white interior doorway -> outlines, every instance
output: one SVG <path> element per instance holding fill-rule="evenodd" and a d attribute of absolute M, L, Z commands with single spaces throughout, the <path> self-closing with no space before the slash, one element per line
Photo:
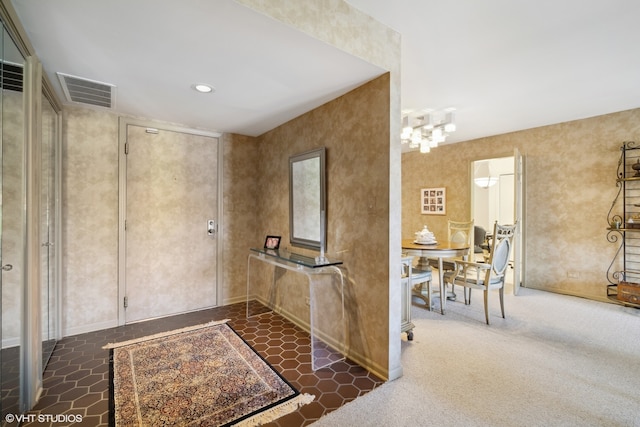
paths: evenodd
<path fill-rule="evenodd" d="M 490 159 L 473 161 L 473 171 L 474 185 L 472 185 L 473 197 L 472 217 L 475 225 L 482 226 L 488 232 L 492 231 L 495 220 L 502 224 L 512 224 L 515 218 L 514 209 L 515 180 L 514 161 L 512 157 Z"/>
<path fill-rule="evenodd" d="M 522 157 L 516 149 L 514 156 L 478 160 L 471 163 L 472 176 L 471 191 L 472 209 L 471 216 L 474 220 L 474 224 L 483 228 L 490 234 L 496 221 L 500 224 L 517 224 L 516 233 L 512 255 L 513 275 L 509 282 L 513 283 L 513 291 L 516 295 L 523 282 L 523 256 L 522 252 L 523 230 L 524 173 Z M 473 242 L 477 245 L 480 242 Z"/>
<path fill-rule="evenodd" d="M 219 300 L 220 252 L 218 248 L 219 224 L 220 151 L 218 135 L 208 134 L 167 126 L 161 128 L 142 123 L 128 122 L 121 121 L 120 201 L 119 323 L 123 324 L 213 307 L 217 305 Z"/>

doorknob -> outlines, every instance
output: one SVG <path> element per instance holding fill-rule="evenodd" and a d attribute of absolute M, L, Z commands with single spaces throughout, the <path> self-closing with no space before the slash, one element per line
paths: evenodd
<path fill-rule="evenodd" d="M 2 270 L 5 271 L 11 271 L 13 267 L 11 264 L 7 264 L 3 266 L 2 265 Z"/>

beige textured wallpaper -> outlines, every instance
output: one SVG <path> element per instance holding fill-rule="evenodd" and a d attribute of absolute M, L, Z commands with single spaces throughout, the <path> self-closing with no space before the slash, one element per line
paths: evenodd
<path fill-rule="evenodd" d="M 246 252 L 249 246 L 263 245 L 265 234 L 282 235 L 282 246 L 301 253 L 316 254 L 289 245 L 288 157 L 324 146 L 327 150 L 327 254 L 344 260 L 348 276 L 346 291 L 346 301 L 349 329 L 348 345 L 352 356 L 378 372 L 385 373 L 388 353 L 388 335 L 389 265 L 388 243 L 389 227 L 388 215 L 389 203 L 388 158 L 378 153 L 386 152 L 389 142 L 389 76 L 385 75 L 319 108 L 301 116 L 259 137 L 257 143 L 259 158 L 254 186 L 257 193 L 257 203 L 242 222 L 258 221 L 251 240 L 245 242 L 245 255 L 232 258 L 235 266 L 226 266 L 236 272 L 246 271 Z M 229 275 L 232 284 L 226 284 L 230 295 L 245 295 L 245 273 Z M 298 287 L 300 293 L 305 292 L 304 277 L 300 276 L 304 286 Z M 240 217 L 241 213 L 236 209 L 235 213 L 224 216 Z M 247 162 L 245 167 L 252 167 L 252 163 Z M 237 248 L 239 256 L 243 248 Z M 234 237 L 234 246 L 239 241 Z"/>
<path fill-rule="evenodd" d="M 63 115 L 62 192 L 63 286 L 63 331 L 66 335 L 113 326 L 117 325 L 118 263 L 118 115 L 101 111 L 70 107 L 65 107 Z"/>
<path fill-rule="evenodd" d="M 232 134 L 224 134 L 222 138 L 224 154 L 224 190 L 223 194 L 224 212 L 224 218 L 222 234 L 224 251 L 223 256 L 224 261 L 223 284 L 223 305 L 246 301 L 246 270 L 248 249 L 253 246 L 262 246 L 261 236 L 258 232 L 258 223 L 262 214 L 258 206 L 260 193 L 258 188 L 259 174 L 259 166 L 261 162 L 257 139 L 247 136 Z"/>
<path fill-rule="evenodd" d="M 402 376 L 400 338 L 400 304 L 399 278 L 389 276 L 389 271 L 398 271 L 400 264 L 400 243 L 401 215 L 400 204 L 401 173 L 400 169 L 401 157 L 399 141 L 401 116 L 400 97 L 400 34 L 359 11 L 343 0 L 331 0 L 296 2 L 285 0 L 238 0 L 238 2 L 285 23 L 329 44 L 380 67 L 382 72 L 389 72 L 387 126 L 385 130 L 387 138 L 386 144 L 375 147 L 378 156 L 387 160 L 388 168 L 384 179 L 389 190 L 384 221 L 387 225 L 385 276 L 387 297 L 375 323 L 384 324 L 385 338 L 376 333 L 375 370 L 390 380 Z M 382 199 L 378 194 L 369 194 L 369 215 L 383 215 L 380 210 Z M 323 132 L 331 132 L 343 118 L 337 116 L 332 118 Z M 352 109 L 368 109 L 369 105 L 364 104 Z M 368 174 L 377 175 L 380 171 L 369 169 Z M 348 157 L 355 161 L 358 156 L 352 153 Z M 360 348 L 364 349 L 367 344 L 361 344 Z M 346 145 L 351 141 L 346 139 Z"/>
<path fill-rule="evenodd" d="M 238 2 L 303 31 L 318 39 L 328 43 L 393 73 L 392 80 L 400 78 L 399 45 L 400 36 L 397 32 L 356 9 L 343 0 L 331 0 L 296 2 L 288 0 L 235 0 Z"/>
<path fill-rule="evenodd" d="M 525 286 L 601 300 L 606 300 L 606 272 L 617 247 L 606 240 L 607 214 L 616 193 L 616 168 L 622 142 L 640 138 L 640 110 L 633 110 L 527 130 L 461 143 L 441 146 L 427 154 L 405 153 L 402 160 L 403 214 L 402 236 L 409 239 L 425 222 L 437 235 L 446 235 L 447 219 L 470 218 L 470 162 L 481 159 L 512 156 L 516 147 L 525 157 L 525 201 L 524 226 Z M 419 190 L 426 187 L 447 187 L 447 216 L 421 215 L 419 204 Z"/>

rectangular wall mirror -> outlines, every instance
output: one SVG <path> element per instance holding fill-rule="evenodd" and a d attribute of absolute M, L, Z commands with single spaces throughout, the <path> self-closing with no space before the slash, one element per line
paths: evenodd
<path fill-rule="evenodd" d="M 293 245 L 316 249 L 326 250 L 326 192 L 325 169 L 325 147 L 289 157 L 290 211 L 290 241 Z"/>

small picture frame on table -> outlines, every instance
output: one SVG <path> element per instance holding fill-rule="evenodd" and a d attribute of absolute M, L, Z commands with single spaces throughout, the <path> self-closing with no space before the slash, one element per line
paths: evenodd
<path fill-rule="evenodd" d="M 274 250 L 279 249 L 280 242 L 281 238 L 281 236 L 276 236 L 268 235 L 265 240 L 264 247 L 266 249 L 272 249 Z"/>

